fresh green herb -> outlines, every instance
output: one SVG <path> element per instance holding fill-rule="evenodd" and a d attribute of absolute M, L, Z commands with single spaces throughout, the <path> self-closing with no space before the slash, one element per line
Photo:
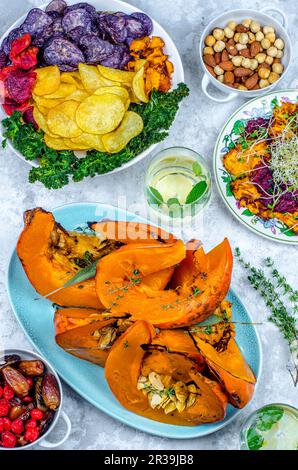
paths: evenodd
<path fill-rule="evenodd" d="M 206 181 L 201 181 L 194 185 L 194 186 L 189 193 L 186 199 L 186 204 L 190 204 L 198 200 L 205 192 L 207 188 L 207 184 Z"/>
<path fill-rule="evenodd" d="M 296 314 L 298 310 L 298 295 L 297 290 L 293 289 L 286 280 L 275 267 L 273 261 L 267 258 L 265 265 L 271 270 L 268 278 L 262 269 L 257 269 L 243 259 L 239 248 L 236 248 L 235 252 L 238 260 L 243 267 L 248 270 L 249 274 L 247 278 L 252 286 L 260 293 L 269 309 L 271 310 L 271 314 L 268 319 L 277 326 L 288 344 L 291 355 L 292 362 L 292 366 L 289 370 L 295 386 L 298 384 L 298 331 Z M 286 300 L 290 300 L 292 308 L 290 310 L 286 305 Z M 282 297 L 285 298 L 283 302 Z"/>
<path fill-rule="evenodd" d="M 202 169 L 199 163 L 198 162 L 194 162 L 192 166 L 193 172 L 195 175 L 196 176 L 200 176 L 202 172 Z"/>
<path fill-rule="evenodd" d="M 256 426 L 257 429 L 261 431 L 267 431 L 271 429 L 273 425 L 277 423 L 283 416 L 284 414 L 284 410 L 278 406 L 270 405 L 259 411 Z"/>
<path fill-rule="evenodd" d="M 264 442 L 264 438 L 260 435 L 254 427 L 252 427 L 248 429 L 246 440 L 247 438 L 247 443 L 249 450 L 259 450 L 262 446 Z"/>
<path fill-rule="evenodd" d="M 152 203 L 153 204 L 157 204 L 159 207 L 163 202 L 163 198 L 159 191 L 153 187 L 151 186 L 150 185 L 148 193 L 150 201 L 148 201 Z"/>
<path fill-rule="evenodd" d="M 129 346 L 129 345 L 128 341 L 125 341 L 123 344 L 123 346 L 126 350 Z"/>
<path fill-rule="evenodd" d="M 32 124 L 27 124 L 22 121 L 22 114 L 17 111 L 2 121 L 4 129 L 4 140 L 1 145 L 5 148 L 8 138 L 16 149 L 28 160 L 38 159 L 39 166 L 31 168 L 28 180 L 32 183 L 39 181 L 48 189 L 58 189 L 68 184 L 71 178 L 75 181 L 80 181 L 86 177 L 109 172 L 127 162 L 147 149 L 152 145 L 160 142 L 165 139 L 178 111 L 179 105 L 183 99 L 189 95 L 189 88 L 182 82 L 176 89 L 168 93 L 153 91 L 149 103 L 141 105 L 131 104 L 130 109 L 140 114 L 144 122 L 144 130 L 140 135 L 132 139 L 126 147 L 118 153 L 112 155 L 94 150 L 88 151 L 84 158 L 77 158 L 73 151 L 58 151 L 48 148 L 45 144 L 43 130 L 36 131 Z"/>
<path fill-rule="evenodd" d="M 174 205 L 175 206 L 179 206 L 180 208 L 180 203 L 178 199 L 174 197 L 169 199 L 168 198 L 167 205 L 169 208 Z"/>
<path fill-rule="evenodd" d="M 87 250 L 84 254 L 83 258 L 75 258 L 74 260 L 75 264 L 81 268 L 85 268 L 85 267 L 89 266 L 94 263 L 94 258 L 92 254 L 88 251 Z"/>

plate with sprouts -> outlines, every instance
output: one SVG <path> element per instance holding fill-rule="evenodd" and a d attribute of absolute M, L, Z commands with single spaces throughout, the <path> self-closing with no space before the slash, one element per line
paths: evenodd
<path fill-rule="evenodd" d="M 298 244 L 298 89 L 276 91 L 254 99 L 240 107 L 227 121 L 217 140 L 214 152 L 214 171 L 217 185 L 220 193 L 226 205 L 236 218 L 252 231 L 269 239 L 283 243 L 292 244 Z"/>

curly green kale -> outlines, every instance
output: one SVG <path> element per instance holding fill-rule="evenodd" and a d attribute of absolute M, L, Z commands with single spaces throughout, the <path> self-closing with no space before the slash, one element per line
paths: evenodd
<path fill-rule="evenodd" d="M 144 129 L 140 135 L 132 139 L 122 151 L 114 154 L 110 154 L 93 150 L 88 151 L 84 158 L 77 158 L 73 151 L 56 151 L 46 146 L 44 140 L 44 134 L 42 130 L 36 131 L 32 124 L 27 124 L 22 121 L 22 116 L 20 112 L 15 112 L 8 118 L 4 119 L 2 123 L 5 130 L 5 139 L 2 143 L 3 148 L 8 138 L 14 147 L 28 160 L 38 160 L 39 166 L 31 169 L 28 180 L 32 183 L 41 182 L 47 189 L 58 189 L 68 184 L 70 177 L 75 181 L 80 181 L 86 177 L 109 172 L 127 162 L 147 149 L 152 145 L 160 142 L 168 136 L 168 131 L 173 123 L 182 100 L 189 95 L 189 88 L 182 82 L 176 89 L 168 93 L 153 91 L 149 103 L 141 105 L 132 104 L 129 109 L 140 114 L 144 122 Z"/>

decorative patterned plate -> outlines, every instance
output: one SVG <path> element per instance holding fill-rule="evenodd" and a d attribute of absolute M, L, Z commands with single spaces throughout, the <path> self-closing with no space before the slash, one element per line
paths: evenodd
<path fill-rule="evenodd" d="M 251 119 L 270 117 L 273 106 L 282 99 L 288 101 L 297 101 L 298 97 L 298 90 L 292 89 L 275 91 L 254 99 L 246 103 L 237 110 L 227 121 L 220 133 L 215 146 L 213 163 L 216 182 L 221 196 L 226 205 L 235 217 L 248 228 L 257 234 L 271 240 L 287 244 L 298 244 L 298 236 L 283 223 L 279 220 L 275 218 L 267 220 L 261 218 L 253 214 L 247 209 L 241 207 L 231 191 L 230 183 L 232 180 L 231 176 L 226 170 L 223 165 L 222 158 L 230 149 L 234 141 L 238 139 L 245 124 Z"/>
<path fill-rule="evenodd" d="M 53 317 L 54 311 L 51 302 L 45 299 L 36 301 L 37 293 L 29 283 L 15 250 L 11 258 L 7 275 L 7 290 L 11 306 L 20 325 L 33 345 L 52 365 L 63 379 L 81 396 L 105 413 L 127 425 L 148 433 L 168 438 L 185 439 L 203 436 L 214 432 L 230 423 L 240 411 L 229 405 L 225 419 L 218 423 L 195 426 L 177 426 L 164 424 L 147 419 L 130 412 L 120 405 L 109 389 L 104 377 L 104 371 L 100 367 L 76 358 L 66 353 L 55 344 L 54 337 Z M 56 220 L 69 230 L 79 229 L 84 230 L 87 221 L 100 220 L 106 218 L 113 220 L 122 220 L 147 222 L 136 215 L 108 205 L 92 203 L 79 203 L 66 205 L 53 210 Z M 259 381 L 262 359 L 260 341 L 254 325 L 242 325 L 236 324 L 237 342 Z M 231 289 L 227 297 L 233 304 L 233 317 L 236 322 L 253 322 L 244 305 Z"/>

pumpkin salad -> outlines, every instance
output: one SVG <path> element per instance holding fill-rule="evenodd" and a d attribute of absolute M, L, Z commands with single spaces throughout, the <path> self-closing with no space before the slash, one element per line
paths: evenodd
<path fill-rule="evenodd" d="M 252 399 L 256 379 L 237 344 L 235 328 L 232 319 L 232 305 L 226 299 L 230 284 L 233 264 L 233 256 L 227 238 L 206 254 L 200 242 L 193 240 L 186 244 L 165 231 L 145 223 L 104 221 L 90 222 L 74 231 L 67 231 L 56 222 L 53 214 L 40 208 L 25 212 L 25 226 L 19 238 L 17 252 L 28 279 L 41 297 L 55 303 L 54 323 L 56 343 L 68 353 L 105 368 L 105 377 L 112 392 L 121 404 L 130 411 L 159 422 L 187 426 L 224 420 L 228 404 L 241 409 Z"/>

